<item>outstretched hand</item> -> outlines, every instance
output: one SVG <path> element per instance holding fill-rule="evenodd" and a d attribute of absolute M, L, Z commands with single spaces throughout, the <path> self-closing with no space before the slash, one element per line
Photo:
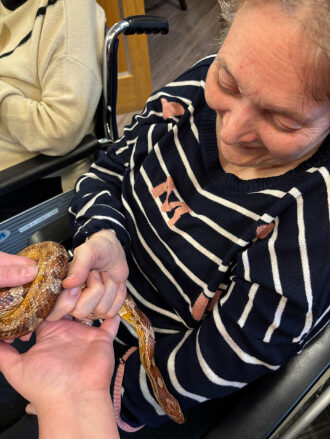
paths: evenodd
<path fill-rule="evenodd" d="M 85 395 L 99 393 L 109 394 L 109 387 L 114 365 L 114 359 L 112 343 L 118 329 L 120 319 L 118 315 L 113 319 L 105 320 L 99 328 L 89 327 L 81 323 L 66 319 L 51 323 L 44 321 L 36 332 L 37 338 L 36 344 L 24 354 L 20 354 L 10 345 L 0 342 L 0 369 L 10 384 L 24 397 L 31 402 L 37 411 L 50 404 L 61 404 L 68 395 L 75 400 L 83 399 Z"/>

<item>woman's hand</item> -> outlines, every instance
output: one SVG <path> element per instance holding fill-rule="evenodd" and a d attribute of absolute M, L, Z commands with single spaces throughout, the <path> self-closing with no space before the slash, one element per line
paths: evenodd
<path fill-rule="evenodd" d="M 11 287 L 23 285 L 27 283 L 32 281 L 37 275 L 38 269 L 37 263 L 33 260 L 29 258 L 21 256 L 13 255 L 2 252 L 0 252 L 0 287 Z"/>
<path fill-rule="evenodd" d="M 126 296 L 126 288 L 125 284 L 128 276 L 128 267 L 124 251 L 114 232 L 103 230 L 92 235 L 88 241 L 75 249 L 73 261 L 70 265 L 69 271 L 67 276 L 63 283 L 64 289 L 61 294 L 52 313 L 47 318 L 48 321 L 54 321 L 59 319 L 68 314 L 70 314 L 78 319 L 95 318 L 112 318 L 117 314 Z M 84 282 L 87 287 L 82 290 Z"/>

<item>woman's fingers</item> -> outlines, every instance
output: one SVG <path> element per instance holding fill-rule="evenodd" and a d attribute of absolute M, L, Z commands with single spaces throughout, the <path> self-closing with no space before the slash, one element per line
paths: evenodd
<path fill-rule="evenodd" d="M 106 319 L 110 318 L 114 318 L 118 313 L 124 302 L 126 297 L 126 285 L 123 283 L 119 283 L 118 285 L 117 283 L 117 288 L 115 296 L 109 309 L 102 317 L 102 318 Z"/>
<path fill-rule="evenodd" d="M 29 403 L 25 408 L 26 413 L 29 415 L 37 415 L 37 413 L 35 407 L 34 408 L 33 404 Z"/>
<path fill-rule="evenodd" d="M 93 247 L 85 243 L 75 249 L 74 253 L 74 257 L 69 267 L 68 273 L 66 279 L 62 282 L 63 287 L 67 289 L 71 289 L 79 287 L 84 283 L 91 269 L 96 268 L 93 266 L 97 255 L 94 254 Z"/>
<path fill-rule="evenodd" d="M 99 303 L 105 295 L 106 293 L 100 274 L 100 273 L 93 271 L 88 275 L 86 282 L 87 286 L 83 291 L 75 307 L 71 312 L 71 315 L 78 319 L 82 319 L 86 318 L 89 314 L 93 313 Z"/>
<path fill-rule="evenodd" d="M 100 276 L 104 289 L 104 293 L 100 300 L 95 307 L 92 313 L 96 316 L 100 316 L 101 317 L 107 314 L 108 311 L 110 310 L 116 294 L 117 288 L 117 284 L 111 277 L 108 272 L 101 272 Z"/>
<path fill-rule="evenodd" d="M 71 312 L 74 317 L 81 320 L 92 317 L 93 319 L 100 318 L 112 318 L 117 314 L 125 299 L 126 295 L 126 287 L 124 283 L 116 283 L 107 272 L 98 273 L 94 271 L 90 273 L 87 279 L 87 288 L 84 289 L 75 307 Z"/>
<path fill-rule="evenodd" d="M 57 300 L 54 310 L 48 315 L 46 320 L 51 321 L 56 321 L 68 314 L 70 314 L 75 307 L 80 297 L 82 288 L 80 287 L 69 289 L 63 289 L 61 294 Z"/>
<path fill-rule="evenodd" d="M 28 342 L 30 339 L 32 335 L 32 332 L 29 332 L 29 333 L 25 335 L 20 337 L 20 340 L 24 342 Z"/>

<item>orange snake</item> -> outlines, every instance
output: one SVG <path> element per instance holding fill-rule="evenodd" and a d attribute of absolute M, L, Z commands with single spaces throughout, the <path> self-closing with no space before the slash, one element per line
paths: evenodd
<path fill-rule="evenodd" d="M 30 257 L 38 262 L 38 274 L 32 283 L 17 287 L 9 288 L 0 288 L 0 340 L 17 338 L 35 330 L 51 311 L 62 289 L 62 281 L 67 274 L 68 256 L 64 247 L 55 242 L 47 241 L 40 243 L 34 244 L 22 250 L 18 255 Z M 168 390 L 161 374 L 154 360 L 154 349 L 155 341 L 154 332 L 150 321 L 137 306 L 131 296 L 128 294 L 119 312 L 120 316 L 132 326 L 138 335 L 140 359 L 150 381 L 157 400 L 164 411 L 171 419 L 178 423 L 184 423 L 184 417 L 178 402 Z"/>

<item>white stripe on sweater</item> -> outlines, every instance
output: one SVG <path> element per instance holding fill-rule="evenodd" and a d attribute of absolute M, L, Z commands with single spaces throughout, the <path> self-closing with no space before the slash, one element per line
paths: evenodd
<path fill-rule="evenodd" d="M 101 220 L 108 221 L 112 224 L 115 224 L 122 228 L 127 234 L 127 231 L 125 227 L 118 221 L 114 219 L 111 217 L 99 215 L 94 215 L 83 223 L 84 224 L 81 224 L 74 235 L 75 236 L 77 236 L 83 228 L 87 227 L 89 223 L 94 221 L 95 220 Z M 108 228 L 111 229 L 111 227 Z"/>
<path fill-rule="evenodd" d="M 269 326 L 263 340 L 265 343 L 269 343 L 274 332 L 280 325 L 281 319 L 287 302 L 287 298 L 283 296 L 282 296 L 276 310 L 273 323 Z"/>
<path fill-rule="evenodd" d="M 80 179 L 79 179 L 75 189 L 75 192 L 79 192 L 81 183 L 85 180 L 89 178 L 91 178 L 95 180 L 100 180 L 98 181 L 104 182 L 104 180 L 100 178 L 100 177 L 95 174 L 91 172 L 90 172 L 83 174 Z"/>
<path fill-rule="evenodd" d="M 305 319 L 305 324 L 303 329 L 300 335 L 292 340 L 294 342 L 299 342 L 303 337 L 309 331 L 312 326 L 313 318 L 312 312 L 313 300 L 310 272 L 307 248 L 306 239 L 304 217 L 304 203 L 302 195 L 298 189 L 292 188 L 289 193 L 296 198 L 297 208 L 298 234 L 298 238 L 300 253 L 302 268 L 304 283 L 304 287 L 308 308 Z"/>
<path fill-rule="evenodd" d="M 235 381 L 225 380 L 227 379 L 222 378 L 215 373 L 206 362 L 202 354 L 199 342 L 198 340 L 200 332 L 199 328 L 196 338 L 196 347 L 197 357 L 201 368 L 203 372 L 208 379 L 210 381 L 217 385 L 224 386 L 228 386 L 238 388 L 243 388 L 247 383 Z"/>
<path fill-rule="evenodd" d="M 133 296 L 141 303 L 146 307 L 158 313 L 159 314 L 166 316 L 171 319 L 181 323 L 184 323 L 182 318 L 174 313 L 171 312 L 159 307 L 148 301 L 142 296 L 137 291 L 130 281 L 126 281 L 129 290 L 131 291 Z"/>
<path fill-rule="evenodd" d="M 217 264 L 222 266 L 222 260 L 213 253 L 204 247 L 198 242 L 190 235 L 186 232 L 174 226 L 171 227 L 169 224 L 170 219 L 167 213 L 161 210 L 162 204 L 163 204 L 159 198 L 154 198 L 154 201 L 158 208 L 160 214 L 163 218 L 164 222 L 171 230 L 179 235 L 198 251 L 213 262 Z M 152 184 L 145 170 L 141 167 L 140 171 L 148 188 L 150 193 L 153 188 Z M 207 284 L 199 279 L 197 283 L 195 276 L 192 278 L 203 290 L 207 289 Z M 190 274 L 192 274 L 188 268 L 183 265 L 183 269 L 191 278 Z M 178 200 L 182 201 L 182 198 L 179 193 L 175 189 L 176 196 Z M 139 200 L 139 205 L 142 210 L 143 208 L 143 213 L 147 220 L 147 215 L 146 215 L 141 203 Z M 196 216 L 191 214 L 194 212 L 189 212 L 189 215 Z M 161 241 L 164 246 L 167 245 Z M 226 270 L 229 268 L 225 266 Z"/>
<path fill-rule="evenodd" d="M 156 125 L 154 124 L 152 124 L 149 129 L 148 132 L 147 140 L 148 142 L 148 153 L 149 153 L 153 150 L 152 135 L 154 129 Z"/>
<path fill-rule="evenodd" d="M 271 236 L 268 242 L 268 248 L 270 256 L 271 266 L 273 279 L 274 287 L 275 290 L 278 294 L 283 295 L 278 264 L 276 252 L 275 248 L 275 244 L 278 234 L 278 227 L 279 221 L 277 217 L 274 222 L 275 224 L 272 235 Z"/>
<path fill-rule="evenodd" d="M 199 193 L 206 198 L 210 199 L 210 200 L 225 206 L 250 218 L 254 220 L 259 220 L 260 216 L 253 212 L 235 203 L 229 201 L 221 197 L 211 193 L 205 190 L 200 186 L 199 182 L 193 172 L 189 162 L 185 154 L 181 144 L 178 138 L 178 129 L 176 125 L 173 129 L 174 137 L 174 141 L 182 161 L 187 174 L 196 190 Z"/>
<path fill-rule="evenodd" d="M 157 414 L 157 415 L 161 416 L 165 415 L 165 413 L 152 394 L 150 393 L 147 382 L 147 378 L 146 373 L 142 365 L 141 364 L 140 369 L 139 378 L 140 388 L 143 395 L 146 400 L 154 409 Z"/>
<path fill-rule="evenodd" d="M 250 273 L 250 268 L 248 256 L 248 250 L 244 250 L 242 254 L 242 261 L 244 269 L 244 277 L 246 281 L 251 282 Z"/>
<path fill-rule="evenodd" d="M 238 321 L 239 327 L 243 328 L 245 324 L 251 310 L 252 310 L 254 298 L 255 298 L 259 285 L 255 283 L 253 283 L 250 288 L 248 295 L 249 299 Z"/>
<path fill-rule="evenodd" d="M 176 263 L 188 277 L 202 289 L 204 293 L 207 297 L 213 297 L 214 292 L 210 292 L 207 285 L 204 281 L 200 279 L 178 258 L 176 254 L 166 242 L 161 238 L 156 229 L 151 223 L 143 207 L 143 204 L 135 191 L 134 186 L 134 174 L 130 172 L 130 180 L 132 191 L 135 201 L 139 207 L 140 211 L 141 211 L 153 232 L 164 248 L 169 252 L 173 259 Z M 141 167 L 140 171 L 147 184 L 149 185 L 149 191 L 152 186 L 143 168 Z M 137 231 L 137 227 L 134 215 L 132 211 L 129 207 L 127 203 L 125 203 L 125 208 L 127 205 L 127 211 L 129 208 L 131 217 L 134 222 Z M 191 302 L 188 295 L 184 294 L 185 299 L 191 306 Z M 159 211 L 162 203 L 158 200 L 155 201 L 159 204 Z M 143 239 L 143 245 L 146 245 L 145 241 Z M 143 238 L 139 231 L 139 235 L 141 235 L 141 241 Z"/>
<path fill-rule="evenodd" d="M 265 190 L 255 191 L 256 192 L 251 192 L 251 194 L 262 194 L 269 195 L 273 196 L 277 198 L 283 198 L 286 194 L 286 192 L 280 190 L 266 189 Z"/>
<path fill-rule="evenodd" d="M 205 81 L 203 80 L 186 80 L 188 81 L 183 81 L 171 82 L 166 85 L 166 89 L 168 87 L 178 87 L 176 86 L 182 87 L 180 86 L 184 87 L 187 85 L 192 86 L 196 86 L 194 87 L 201 88 L 199 87 L 205 88 Z"/>
<path fill-rule="evenodd" d="M 167 363 L 168 372 L 173 386 L 179 394 L 194 400 L 198 401 L 200 403 L 208 400 L 206 398 L 200 395 L 195 394 L 184 389 L 179 382 L 175 373 L 175 358 L 177 353 L 182 346 L 186 340 L 191 334 L 193 330 L 188 330 L 185 334 L 183 338 L 180 343 L 178 343 L 169 356 Z"/>
<path fill-rule="evenodd" d="M 148 253 L 150 257 L 168 279 L 176 288 L 180 294 L 188 304 L 191 312 L 191 301 L 188 295 L 184 293 L 184 292 L 178 283 L 162 262 L 151 249 L 147 244 L 142 235 L 140 231 L 136 225 L 135 218 L 132 211 L 130 207 L 127 203 L 125 199 L 123 199 L 123 205 L 127 212 L 131 217 L 132 223 L 133 221 L 135 225 L 135 229 L 139 239 L 140 244 L 144 247 L 144 250 Z"/>
<path fill-rule="evenodd" d="M 92 163 L 91 169 L 94 169 L 102 173 L 109 175 L 111 175 L 117 178 L 121 181 L 122 181 L 124 177 L 122 175 L 108 169 L 102 167 L 94 163 L 93 165 Z"/>
<path fill-rule="evenodd" d="M 265 366 L 267 368 L 271 370 L 276 370 L 281 366 L 277 365 L 272 365 L 265 362 L 243 351 L 231 337 L 227 331 L 221 319 L 219 312 L 219 307 L 215 305 L 213 312 L 214 320 L 217 328 L 219 332 L 223 339 L 234 353 L 244 362 L 249 364 Z"/>

